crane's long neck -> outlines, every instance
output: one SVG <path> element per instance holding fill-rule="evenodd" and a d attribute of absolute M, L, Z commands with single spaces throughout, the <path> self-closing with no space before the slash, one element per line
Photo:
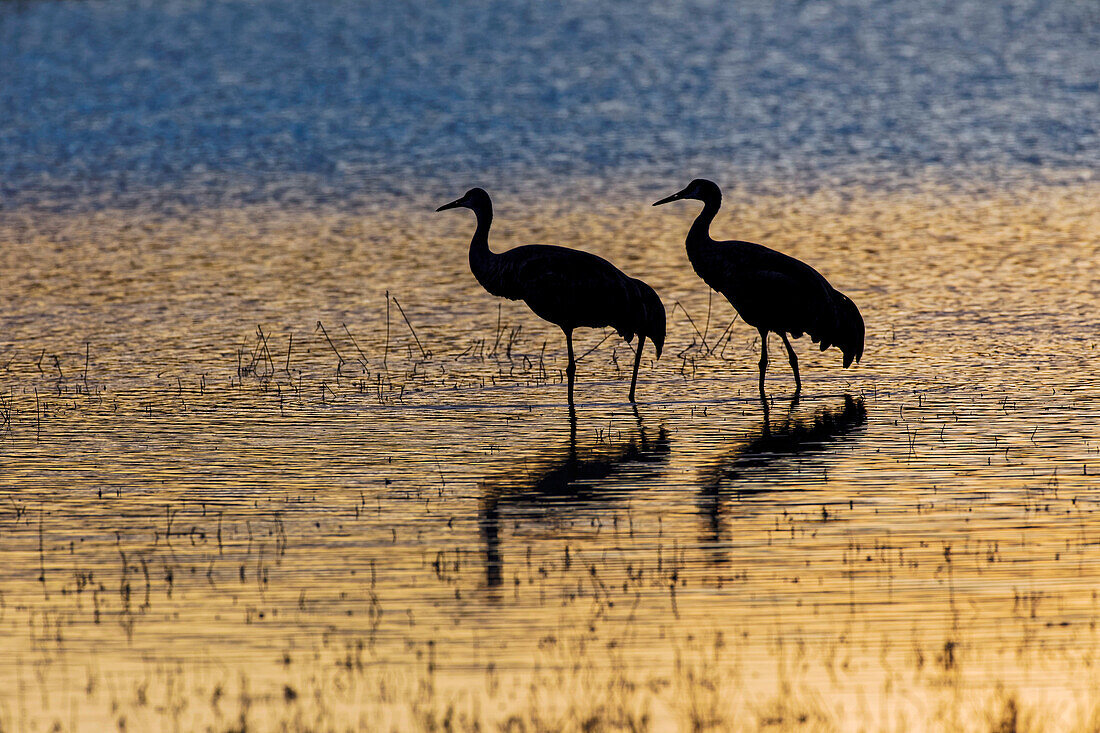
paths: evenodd
<path fill-rule="evenodd" d="M 469 256 L 470 267 L 477 280 L 490 292 L 496 294 L 498 276 L 496 264 L 497 255 L 490 250 L 488 242 L 488 236 L 493 217 L 493 210 L 490 202 L 486 202 L 474 209 L 477 220 L 477 226 L 470 245 Z"/>
<path fill-rule="evenodd" d="M 711 241 L 709 230 L 712 222 L 719 210 L 721 205 L 721 198 L 709 198 L 704 201 L 704 207 L 693 223 L 689 231 L 687 238 L 688 245 L 697 244 Z"/>
<path fill-rule="evenodd" d="M 488 237 L 493 218 L 493 212 L 491 203 L 485 203 L 474 210 L 477 222 L 477 226 L 470 245 L 470 261 L 472 267 L 476 272 L 479 266 L 487 266 L 491 260 L 493 256 L 488 243 Z"/>

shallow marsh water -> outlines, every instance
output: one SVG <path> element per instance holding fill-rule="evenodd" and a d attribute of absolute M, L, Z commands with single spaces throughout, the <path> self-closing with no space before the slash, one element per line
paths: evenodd
<path fill-rule="evenodd" d="M 462 13 L 432 4 L 271 2 L 3 3 L 0 11 L 0 594 L 0 727 L 4 730 L 809 729 L 1094 729 L 1096 724 L 1100 537 L 1096 283 L 1100 281 L 1096 135 L 1099 20 L 1089 3 L 470 3 Z M 865 362 L 850 370 L 799 341 L 806 396 L 790 406 L 791 378 L 774 342 L 767 419 L 756 396 L 756 336 L 690 272 L 682 241 L 696 204 L 648 207 L 696 175 L 713 175 L 727 194 L 714 234 L 760 241 L 810 262 L 858 303 L 869 326 Z M 432 210 L 478 183 L 496 196 L 495 248 L 541 240 L 595 251 L 654 285 L 669 308 L 669 339 L 662 360 L 644 359 L 636 410 L 625 402 L 632 352 L 613 334 L 582 332 L 576 418 L 564 406 L 562 337 L 520 305 L 488 297 L 468 272 L 470 214 Z"/>
<path fill-rule="evenodd" d="M 792 408 L 786 364 L 772 362 L 768 424 L 754 393 L 758 343 L 690 273 L 680 238 L 692 211 L 629 209 L 557 216 L 501 206 L 497 246 L 537 238 L 596 249 L 650 278 L 670 307 L 670 338 L 661 361 L 645 358 L 636 413 L 624 400 L 631 354 L 619 341 L 585 333 L 575 422 L 564 405 L 562 338 L 515 303 L 501 304 L 479 292 L 463 261 L 470 220 L 411 205 L 394 216 L 248 210 L 156 218 L 119 211 L 4 219 L 6 292 L 13 294 L 4 340 L 3 622 L 12 652 L 0 669 L 8 691 L 3 714 L 11 727 L 177 726 L 406 727 L 445 719 L 535 725 L 641 723 L 911 727 L 958 723 L 980 727 L 1010 711 L 1053 710 L 1082 725 L 1094 712 L 1098 562 L 1095 488 L 1100 466 L 1092 288 L 1097 279 L 1095 187 L 1046 186 L 993 198 L 932 188 L 904 196 L 865 192 L 734 200 L 715 228 L 765 240 L 816 264 L 868 314 L 867 358 L 852 371 L 800 344 L 807 395 Z"/>

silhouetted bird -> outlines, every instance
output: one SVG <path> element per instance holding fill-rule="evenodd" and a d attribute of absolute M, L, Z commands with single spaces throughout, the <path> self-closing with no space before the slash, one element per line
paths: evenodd
<path fill-rule="evenodd" d="M 825 350 L 834 345 L 842 351 L 844 368 L 861 359 L 864 347 L 864 321 L 854 302 L 831 286 L 825 278 L 810 266 L 790 256 L 757 244 L 741 241 L 715 241 L 710 237 L 709 228 L 721 205 L 721 190 L 710 180 L 695 179 L 682 190 L 653 204 L 655 206 L 682 199 L 695 199 L 703 202 L 705 206 L 690 228 L 686 240 L 687 255 L 696 273 L 712 288 L 726 297 L 746 323 L 758 329 L 761 338 L 760 393 L 765 402 L 764 383 L 767 362 L 767 334 L 777 332 L 783 340 L 796 381 L 796 396 L 801 390 L 798 361 L 787 335 L 798 338 L 805 332 Z"/>
<path fill-rule="evenodd" d="M 489 249 L 488 236 L 493 216 L 492 201 L 482 188 L 472 188 L 462 198 L 439 207 L 438 211 L 460 207 L 470 208 L 477 216 L 477 227 L 471 242 L 469 257 L 471 269 L 479 283 L 493 295 L 526 302 L 536 315 L 560 327 L 566 335 L 569 362 L 567 368 L 569 404 L 572 406 L 576 366 L 572 340 L 572 331 L 579 327 L 612 327 L 629 343 L 637 334 L 638 338 L 629 398 L 633 403 L 639 366 L 645 339 L 652 339 L 658 359 L 663 347 L 666 323 L 664 306 L 655 291 L 645 283 L 626 275 L 609 262 L 593 254 L 552 245 L 526 245 L 498 254 Z"/>

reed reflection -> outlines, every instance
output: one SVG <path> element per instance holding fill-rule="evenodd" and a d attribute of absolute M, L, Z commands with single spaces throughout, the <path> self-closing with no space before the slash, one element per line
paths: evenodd
<path fill-rule="evenodd" d="M 668 431 L 662 426 L 655 430 L 646 428 L 638 410 L 633 408 L 637 426 L 628 434 L 618 433 L 602 435 L 590 443 L 578 445 L 576 411 L 569 410 L 569 439 L 567 443 L 551 447 L 519 467 L 515 475 L 483 481 L 484 491 L 479 510 L 480 530 L 485 547 L 486 585 L 493 587 L 501 585 L 503 576 L 500 532 L 503 517 L 515 520 L 537 521 L 560 517 L 562 513 L 597 505 L 600 509 L 623 497 L 643 481 L 649 481 L 659 475 L 662 466 L 667 463 L 671 452 Z"/>
<path fill-rule="evenodd" d="M 868 419 L 864 399 L 845 394 L 843 405 L 822 408 L 806 416 L 796 416 L 798 399 L 793 399 L 784 417 L 773 424 L 765 402 L 765 416 L 758 431 L 737 442 L 701 470 L 699 506 L 706 524 L 700 544 L 714 548 L 712 559 L 715 563 L 728 561 L 726 548 L 729 532 L 725 525 L 726 503 L 757 493 L 790 490 L 827 481 L 825 470 L 814 470 L 835 451 L 841 441 L 851 440 L 862 431 Z M 797 483 L 777 480 L 776 473 L 798 469 Z"/>

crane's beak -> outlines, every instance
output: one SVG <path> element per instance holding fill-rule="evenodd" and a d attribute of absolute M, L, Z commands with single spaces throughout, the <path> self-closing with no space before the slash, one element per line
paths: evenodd
<path fill-rule="evenodd" d="M 443 205 L 436 209 L 436 213 L 442 211 L 459 207 L 463 204 L 463 199 L 461 198 Z"/>
<path fill-rule="evenodd" d="M 661 205 L 675 201 L 683 199 L 683 191 L 681 191 L 655 202 L 651 205 L 656 206 Z"/>

